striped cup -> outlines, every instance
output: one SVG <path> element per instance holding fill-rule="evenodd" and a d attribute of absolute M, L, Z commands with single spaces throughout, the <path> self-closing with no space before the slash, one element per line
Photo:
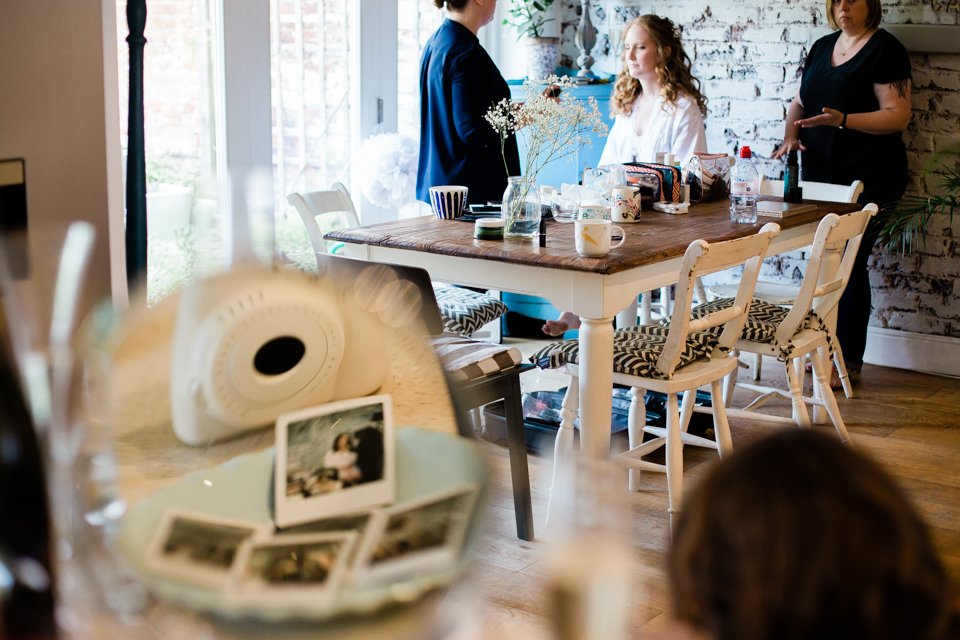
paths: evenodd
<path fill-rule="evenodd" d="M 429 191 L 432 208 L 438 219 L 452 219 L 459 218 L 463 213 L 469 188 L 465 186 L 447 185 L 430 187 Z"/>

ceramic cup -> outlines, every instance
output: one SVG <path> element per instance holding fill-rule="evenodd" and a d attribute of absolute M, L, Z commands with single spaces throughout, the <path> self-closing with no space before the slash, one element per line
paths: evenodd
<path fill-rule="evenodd" d="M 599 257 L 607 255 L 611 249 L 621 246 L 625 240 L 625 233 L 622 227 L 613 224 L 610 220 L 595 219 L 575 220 L 575 245 L 577 253 L 582 256 L 591 257 Z M 620 237 L 616 243 L 612 245 L 612 237 L 614 230 L 619 231 Z"/>
<path fill-rule="evenodd" d="M 641 201 L 639 187 L 619 187 L 613 189 L 611 199 L 612 203 L 611 212 L 611 220 L 614 222 L 622 222 L 631 223 L 639 221 L 641 213 Z"/>
<path fill-rule="evenodd" d="M 434 186 L 429 188 L 430 198 L 432 209 L 437 218 L 450 220 L 461 217 L 465 208 L 468 191 L 468 187 L 464 186 L 448 185 Z"/>
<path fill-rule="evenodd" d="M 602 205 L 585 204 L 580 206 L 577 216 L 577 219 L 582 220 L 589 220 L 593 219 L 602 220 L 610 220 L 609 207 Z"/>

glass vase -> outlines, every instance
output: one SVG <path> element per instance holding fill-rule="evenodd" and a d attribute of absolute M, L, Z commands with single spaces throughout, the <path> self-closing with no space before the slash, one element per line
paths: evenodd
<path fill-rule="evenodd" d="M 501 216 L 504 221 L 504 237 L 512 237 L 531 238 L 538 234 L 542 214 L 540 197 L 533 177 L 509 177 L 507 187 L 504 193 L 501 208 Z"/>

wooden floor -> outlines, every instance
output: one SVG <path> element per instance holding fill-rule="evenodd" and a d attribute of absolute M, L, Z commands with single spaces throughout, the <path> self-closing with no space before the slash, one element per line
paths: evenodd
<path fill-rule="evenodd" d="M 935 542 L 954 580 L 960 579 L 960 380 L 865 365 L 853 399 L 839 398 L 840 407 L 855 446 L 874 455 L 901 483 L 931 527 Z M 489 443 L 493 479 L 487 529 L 474 550 L 475 562 L 470 584 L 485 595 L 484 619 L 487 638 L 549 638 L 550 612 L 544 590 L 551 552 L 557 547 L 558 527 L 543 526 L 550 482 L 551 460 L 530 455 L 531 477 L 537 541 L 527 543 L 516 538 L 506 448 Z M 624 492 L 628 512 L 627 529 L 634 562 L 630 573 L 635 577 L 628 623 L 634 637 L 677 637 L 668 630 L 668 598 L 662 570 L 667 544 L 666 482 L 662 474 L 644 473 L 639 493 Z M 713 451 L 687 447 L 685 451 L 685 489 L 693 487 L 717 457 Z M 783 427 L 767 423 L 730 420 L 735 447 Z M 530 372 L 524 387 L 540 387 L 561 384 L 565 381 L 551 373 Z M 780 363 L 765 360 L 765 380 L 783 378 Z M 784 402 L 779 414 L 788 415 L 788 405 Z M 524 352 L 537 343 L 523 343 Z M 815 428 L 832 430 L 830 425 Z"/>

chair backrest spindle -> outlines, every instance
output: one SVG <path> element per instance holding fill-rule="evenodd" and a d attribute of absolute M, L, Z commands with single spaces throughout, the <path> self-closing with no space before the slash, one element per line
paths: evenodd
<path fill-rule="evenodd" d="M 771 241 L 781 231 L 776 223 L 766 223 L 757 234 L 738 239 L 710 244 L 702 240 L 695 241 L 689 245 L 682 261 L 680 275 L 676 289 L 674 310 L 666 343 L 657 363 L 657 368 L 668 376 L 672 375 L 679 364 L 690 330 L 702 331 L 717 326 L 724 326 L 719 338 L 718 349 L 727 351 L 738 338 L 745 322 L 761 265 Z M 690 316 L 695 281 L 698 277 L 743 264 L 744 269 L 733 307 L 735 312 L 728 311 L 713 313 L 692 322 Z"/>

